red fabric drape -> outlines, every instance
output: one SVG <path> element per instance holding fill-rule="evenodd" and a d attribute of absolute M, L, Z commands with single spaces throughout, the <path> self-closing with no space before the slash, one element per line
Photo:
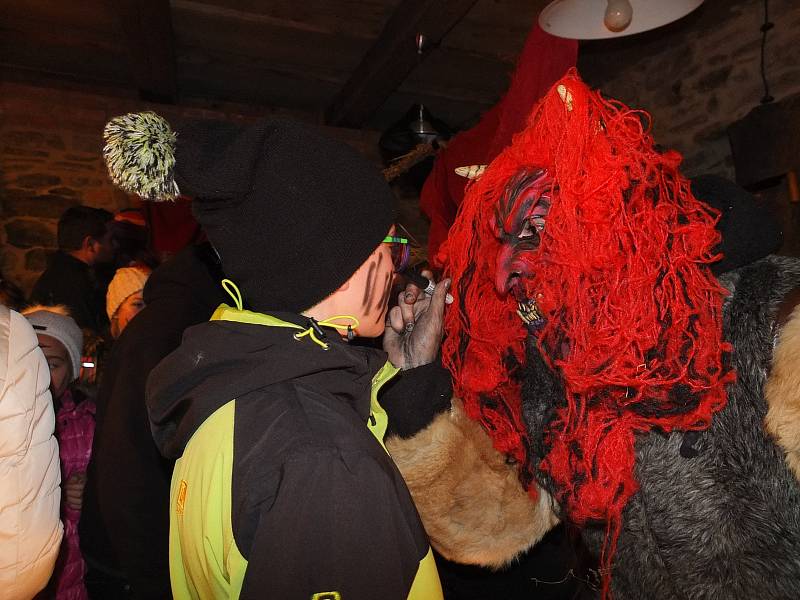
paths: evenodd
<path fill-rule="evenodd" d="M 193 217 L 191 207 L 191 199 L 181 195 L 175 202 L 142 202 L 142 209 L 145 213 L 151 237 L 152 249 L 162 261 L 177 253 L 188 245 L 204 239 L 204 235 L 198 223 Z"/>

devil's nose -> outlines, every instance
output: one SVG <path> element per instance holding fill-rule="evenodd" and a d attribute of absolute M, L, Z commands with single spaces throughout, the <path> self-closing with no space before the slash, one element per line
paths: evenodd
<path fill-rule="evenodd" d="M 497 291 L 502 295 L 506 295 L 510 291 L 513 272 L 512 265 L 512 254 L 509 248 L 503 247 L 498 253 L 496 264 L 495 286 Z"/>

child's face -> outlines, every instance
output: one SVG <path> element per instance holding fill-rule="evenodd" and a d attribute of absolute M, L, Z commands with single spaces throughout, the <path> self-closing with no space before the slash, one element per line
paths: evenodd
<path fill-rule="evenodd" d="M 51 382 L 50 389 L 54 400 L 60 399 L 68 387 L 71 381 L 71 365 L 69 356 L 66 348 L 61 342 L 49 336 L 41 334 L 37 334 L 39 345 L 45 356 L 50 370 L 50 374 Z"/>
<path fill-rule="evenodd" d="M 134 317 L 145 307 L 142 291 L 133 294 L 127 297 L 118 308 L 117 313 L 118 324 L 120 333 L 125 328 L 130 321 Z"/>

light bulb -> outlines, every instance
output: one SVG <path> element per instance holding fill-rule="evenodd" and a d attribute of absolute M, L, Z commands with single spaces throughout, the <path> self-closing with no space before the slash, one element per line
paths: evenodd
<path fill-rule="evenodd" d="M 604 18 L 604 23 L 607 29 L 613 32 L 620 32 L 627 28 L 631 22 L 633 14 L 632 6 L 628 0 L 607 0 L 607 7 Z"/>

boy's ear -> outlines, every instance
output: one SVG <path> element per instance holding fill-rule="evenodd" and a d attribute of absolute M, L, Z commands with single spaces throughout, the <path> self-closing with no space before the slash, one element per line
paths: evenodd
<path fill-rule="evenodd" d="M 339 287 L 337 291 L 344 291 L 348 289 L 350 285 L 350 279 L 349 279 Z"/>
<path fill-rule="evenodd" d="M 83 238 L 81 245 L 81 250 L 87 251 L 88 250 L 92 250 L 93 246 L 93 242 L 95 242 L 95 240 L 92 236 L 88 235 Z"/>

